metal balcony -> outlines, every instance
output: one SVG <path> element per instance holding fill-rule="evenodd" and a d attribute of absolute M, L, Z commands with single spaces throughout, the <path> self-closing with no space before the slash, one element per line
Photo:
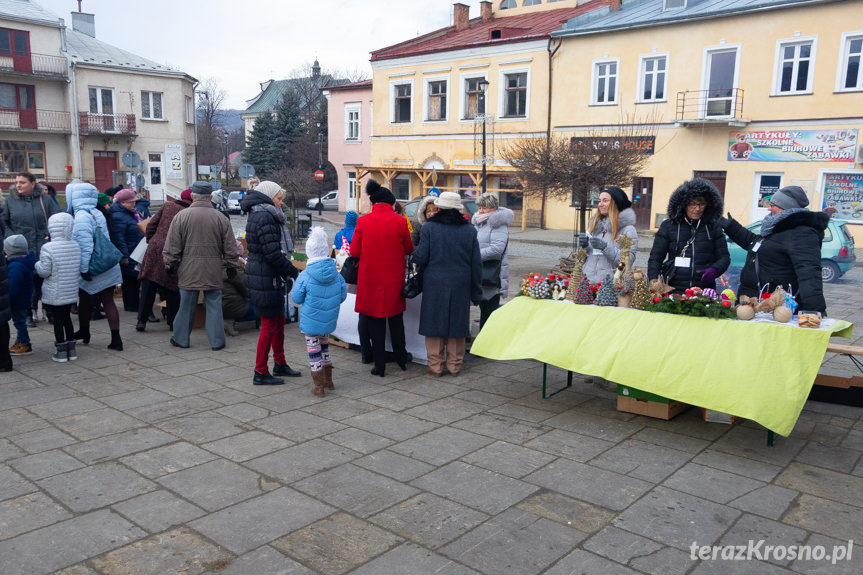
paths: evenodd
<path fill-rule="evenodd" d="M 0 56 L 0 73 L 13 73 L 23 75 L 29 75 L 45 77 L 54 77 L 60 79 L 68 79 L 68 69 L 66 57 L 32 53 L 28 56 L 14 56 L 4 55 Z"/>
<path fill-rule="evenodd" d="M 69 112 L 38 109 L 34 110 L 0 110 L 0 130 L 33 131 L 63 133 L 71 133 L 71 116 Z"/>
<path fill-rule="evenodd" d="M 690 90 L 677 93 L 676 124 L 683 126 L 693 126 L 720 125 L 734 127 L 744 127 L 751 122 L 743 117 L 743 100 L 744 92 L 741 88 L 728 89 Z"/>
<path fill-rule="evenodd" d="M 97 134 L 116 135 L 132 135 L 136 134 L 136 119 L 134 114 L 99 114 L 87 112 L 79 112 L 79 127 L 81 135 L 93 135 Z"/>

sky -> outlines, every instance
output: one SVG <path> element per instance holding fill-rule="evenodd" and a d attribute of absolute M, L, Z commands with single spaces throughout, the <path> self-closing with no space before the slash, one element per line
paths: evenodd
<path fill-rule="evenodd" d="M 260 83 L 270 79 L 283 79 L 317 59 L 324 70 L 361 71 L 370 79 L 369 53 L 451 24 L 452 0 L 150 0 L 143 2 L 128 0 L 81 0 L 82 11 L 95 14 L 96 38 L 107 43 L 180 70 L 200 80 L 214 77 L 226 94 L 224 108 L 245 109 L 247 101 L 258 94 Z M 78 10 L 78 0 L 33 0 L 63 19 L 71 27 L 70 12 Z M 479 15 L 479 0 L 460 0 L 470 6 L 471 18 Z"/>

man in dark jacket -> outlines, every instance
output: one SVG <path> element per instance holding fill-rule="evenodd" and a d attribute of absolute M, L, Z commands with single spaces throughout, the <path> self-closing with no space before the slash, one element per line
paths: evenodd
<path fill-rule="evenodd" d="M 775 193 L 770 200 L 770 214 L 762 220 L 760 235 L 756 235 L 741 225 L 729 215 L 720 222 L 730 238 L 741 247 L 748 251 L 741 275 L 739 294 L 757 298 L 763 288 L 771 292 L 780 287 L 793 294 L 801 310 L 826 312 L 821 271 L 821 246 L 829 218 L 828 214 L 806 210 L 809 201 L 804 190 L 798 186 L 788 186 Z"/>

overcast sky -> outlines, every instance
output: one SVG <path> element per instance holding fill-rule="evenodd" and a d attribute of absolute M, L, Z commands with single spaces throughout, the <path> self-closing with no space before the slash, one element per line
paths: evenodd
<path fill-rule="evenodd" d="M 142 2 L 127 0 L 82 0 L 82 11 L 95 14 L 96 38 L 160 63 L 176 67 L 200 80 L 213 76 L 226 92 L 225 108 L 245 109 L 245 101 L 257 95 L 260 83 L 268 79 L 283 79 L 293 71 L 318 59 L 323 69 L 362 70 L 370 77 L 369 52 L 386 47 L 451 24 L 452 0 L 149 0 Z M 77 11 L 78 0 L 33 0 L 63 19 L 71 27 L 70 11 Z M 479 0 L 460 0 L 470 6 L 470 17 L 479 16 Z"/>

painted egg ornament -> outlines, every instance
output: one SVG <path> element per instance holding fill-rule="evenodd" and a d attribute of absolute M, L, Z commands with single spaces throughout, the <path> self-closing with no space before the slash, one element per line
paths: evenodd
<path fill-rule="evenodd" d="M 701 294 L 704 297 L 708 297 L 714 299 L 718 296 L 715 290 L 711 288 L 707 288 L 702 291 Z"/>
<path fill-rule="evenodd" d="M 748 321 L 754 318 L 755 314 L 754 308 L 749 305 L 742 305 L 737 307 L 737 315 L 739 320 Z"/>
<path fill-rule="evenodd" d="M 792 316 L 792 312 L 789 308 L 784 306 L 780 306 L 773 310 L 773 314 L 774 320 L 781 323 L 785 323 L 791 320 Z"/>

